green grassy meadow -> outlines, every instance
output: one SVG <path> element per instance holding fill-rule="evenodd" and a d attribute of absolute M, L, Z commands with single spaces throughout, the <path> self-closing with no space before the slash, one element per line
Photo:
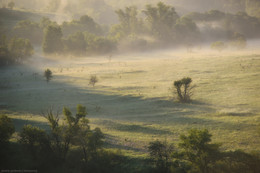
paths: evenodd
<path fill-rule="evenodd" d="M 113 55 L 111 60 L 106 56 L 94 57 L 60 58 L 42 57 L 39 53 L 26 65 L 2 68 L 0 70 L 0 111 L 12 117 L 18 132 L 24 124 L 33 124 L 48 129 L 45 119 L 40 115 L 52 106 L 61 113 L 64 106 L 69 107 L 74 113 L 77 104 L 81 104 L 87 107 L 88 117 L 92 127 L 99 127 L 106 135 L 106 148 L 119 149 L 125 154 L 135 158 L 140 157 L 144 159 L 147 155 L 147 145 L 154 140 L 167 140 L 176 144 L 179 140 L 179 135 L 192 128 L 207 128 L 213 136 L 213 142 L 222 143 L 222 150 L 229 150 L 242 149 L 246 151 L 260 150 L 260 138 L 257 132 L 260 122 L 260 51 L 217 52 L 197 51 L 190 53 L 169 50 L 147 53 Z M 192 104 L 179 104 L 172 94 L 173 82 L 184 77 L 191 77 L 195 86 Z M 43 77 L 43 71 L 47 68 L 51 69 L 54 77 L 48 84 Z M 90 75 L 96 75 L 99 80 L 93 88 L 89 83 Z M 17 140 L 15 134 L 12 140 Z"/>

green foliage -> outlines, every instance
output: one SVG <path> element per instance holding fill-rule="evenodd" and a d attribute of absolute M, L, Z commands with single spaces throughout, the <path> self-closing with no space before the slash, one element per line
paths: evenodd
<path fill-rule="evenodd" d="M 170 171 L 170 169 L 173 163 L 172 164 L 172 160 L 171 156 L 174 149 L 173 145 L 169 145 L 165 140 L 163 143 L 157 140 L 153 142 L 150 142 L 148 148 L 151 157 L 154 161 L 158 170 L 158 172 L 165 173 L 171 172 Z"/>
<path fill-rule="evenodd" d="M 176 22 L 179 17 L 175 10 L 175 8 L 171 6 L 165 4 L 161 2 L 159 2 L 155 7 L 151 5 L 146 5 L 146 9 L 142 12 L 145 14 L 146 21 L 148 22 L 149 28 L 153 35 L 157 36 L 156 37 L 165 41 L 172 41 L 172 40 L 174 37 L 173 32 L 174 26 Z"/>
<path fill-rule="evenodd" d="M 50 142 L 47 135 L 45 131 L 37 127 L 33 127 L 32 125 L 25 125 L 22 129 L 19 135 L 21 137 L 19 141 L 22 144 L 26 147 L 33 157 L 34 159 L 38 159 L 43 156 L 41 155 L 45 152 L 50 152 L 51 148 L 50 147 Z"/>
<path fill-rule="evenodd" d="M 13 122 L 10 118 L 5 115 L 0 115 L 0 157 L 0 167 L 1 169 L 6 168 L 9 166 L 9 162 L 11 161 L 10 156 L 11 152 L 10 151 L 10 145 L 9 140 L 15 131 L 15 128 Z"/>
<path fill-rule="evenodd" d="M 129 7 L 125 7 L 125 8 L 124 12 L 122 9 L 117 10 L 116 13 L 118 17 L 120 24 L 121 27 L 120 28 L 125 35 L 133 34 L 137 34 L 142 32 L 143 28 L 143 22 L 139 19 L 138 18 L 138 12 L 136 7 L 135 6 L 131 6 Z"/>
<path fill-rule="evenodd" d="M 50 25 L 44 29 L 44 35 L 42 47 L 44 53 L 49 54 L 61 53 L 63 49 L 62 38 L 62 31 L 60 26 L 54 25 Z"/>
<path fill-rule="evenodd" d="M 33 48 L 29 40 L 20 38 L 12 38 L 11 40 L 7 40 L 6 36 L 4 34 L 0 39 L 0 66 L 10 65 L 15 64 L 21 63 L 29 58 L 34 52 Z"/>
<path fill-rule="evenodd" d="M 207 173 L 209 172 L 211 167 L 215 162 L 218 158 L 219 149 L 219 145 L 215 144 L 210 144 L 212 135 L 209 133 L 207 129 L 202 130 L 194 129 L 190 129 L 192 130 L 188 131 L 188 135 L 181 135 L 180 138 L 181 142 L 179 143 L 179 147 L 183 149 L 183 154 L 185 159 L 186 159 L 192 164 L 194 171 L 203 173 Z"/>
<path fill-rule="evenodd" d="M 51 108 L 45 116 L 49 123 L 51 128 L 51 132 L 50 139 L 52 142 L 52 149 L 56 155 L 56 157 L 62 160 L 66 160 L 68 152 L 70 151 L 71 145 L 75 145 L 80 147 L 82 149 L 82 153 L 83 157 L 82 158 L 86 163 L 90 160 L 96 157 L 98 150 L 103 144 L 102 140 L 104 136 L 100 129 L 96 128 L 92 131 L 88 125 L 89 121 L 85 118 L 87 114 L 86 107 L 81 105 L 77 105 L 77 112 L 75 116 L 73 116 L 71 111 L 65 107 L 63 109 L 63 114 L 65 118 L 63 125 L 59 124 L 58 113 L 55 117 Z"/>
<path fill-rule="evenodd" d="M 216 50 L 220 52 L 226 48 L 225 43 L 221 41 L 216 41 L 218 42 L 213 42 L 211 45 L 211 49 L 212 49 Z"/>
<path fill-rule="evenodd" d="M 95 37 L 94 40 L 91 41 L 91 44 L 89 44 L 88 49 L 89 52 L 95 54 L 105 54 L 113 52 L 115 49 L 116 51 L 116 43 L 113 41 L 107 38 L 103 37 Z"/>
<path fill-rule="evenodd" d="M 33 48 L 29 40 L 27 39 L 18 38 L 14 38 L 10 40 L 9 43 L 8 48 L 9 46 L 9 51 L 10 51 L 12 56 L 18 61 L 21 61 L 31 56 L 32 54 L 33 56 Z"/>
<path fill-rule="evenodd" d="M 68 36 L 77 32 L 87 32 L 92 33 L 97 35 L 101 35 L 103 34 L 103 30 L 101 26 L 96 23 L 90 16 L 86 15 L 82 16 L 81 16 L 79 20 L 73 20 L 70 22 L 63 22 L 61 26 L 62 32 L 65 35 L 63 36 Z"/>
<path fill-rule="evenodd" d="M 0 66 L 3 66 L 14 63 L 14 59 L 11 58 L 11 54 L 8 49 L 8 41 L 5 35 L 2 35 L 0 38 Z"/>
<path fill-rule="evenodd" d="M 193 20 L 188 17 L 185 16 L 178 19 L 177 19 L 175 27 L 176 31 L 176 33 L 175 34 L 178 39 L 179 45 L 180 43 L 187 44 L 192 44 L 198 42 L 200 39 L 200 33 L 198 28 L 197 27 L 196 23 L 192 21 Z"/>
<path fill-rule="evenodd" d="M 176 89 L 177 95 L 178 100 L 181 102 L 190 102 L 191 100 L 191 98 L 190 98 L 192 94 L 191 90 L 192 90 L 194 86 L 191 86 L 192 79 L 188 77 L 177 81 L 173 81 L 175 82 L 173 84 Z"/>
<path fill-rule="evenodd" d="M 225 173 L 223 172 L 236 173 L 255 173 L 260 171 L 260 164 L 259 166 L 260 160 L 260 153 L 258 152 L 247 153 L 241 150 L 234 150 L 236 151 L 232 151 L 224 152 L 222 154 L 222 158 L 215 163 L 214 167 L 214 171 L 216 172 Z"/>
<path fill-rule="evenodd" d="M 116 42 L 111 39 L 104 37 L 95 35 L 88 32 L 78 32 L 74 34 L 67 37 L 69 38 L 63 40 L 64 48 L 67 54 L 68 53 L 72 55 L 78 56 L 82 56 L 90 54 L 104 54 L 109 53 L 115 50 L 116 50 Z"/>
<path fill-rule="evenodd" d="M 251 16 L 244 12 L 238 12 L 234 14 L 230 13 L 225 13 L 218 10 L 211 10 L 209 11 L 204 13 L 194 12 L 187 15 L 185 16 L 187 16 L 197 23 L 203 24 L 201 26 L 202 30 L 201 37 L 205 37 L 205 39 L 209 39 L 209 37 L 211 41 L 215 41 L 221 39 L 232 39 L 233 35 L 233 33 L 238 32 L 242 34 L 247 38 L 252 38 L 259 37 L 260 22 L 259 22 L 258 18 Z M 217 26 L 219 27 L 214 27 Z"/>
<path fill-rule="evenodd" d="M 67 52 L 72 54 L 73 55 L 85 55 L 87 50 L 87 46 L 88 44 L 85 39 L 84 34 L 81 32 L 76 32 L 75 34 L 71 35 L 69 35 L 67 39 L 63 41 L 64 45 L 64 50 Z"/>
<path fill-rule="evenodd" d="M 39 25 L 41 29 L 45 29 L 46 28 L 50 25 L 59 25 L 55 22 L 50 20 L 50 19 L 46 17 L 42 17 L 40 22 Z"/>
<path fill-rule="evenodd" d="M 4 142 L 5 143 L 9 142 L 9 140 L 12 135 L 15 131 L 15 128 L 13 123 L 11 119 L 5 115 L 0 115 L 0 140 L 1 146 Z"/>
<path fill-rule="evenodd" d="M 29 20 L 23 20 L 19 22 L 18 22 L 14 28 L 13 30 L 13 34 L 17 37 L 28 39 L 29 39 L 31 43 L 36 44 L 41 44 L 42 42 L 43 34 L 43 30 L 39 25 L 38 23 L 33 22 Z"/>
<path fill-rule="evenodd" d="M 46 79 L 47 84 L 53 77 L 52 72 L 50 69 L 46 69 L 44 72 L 44 76 Z"/>

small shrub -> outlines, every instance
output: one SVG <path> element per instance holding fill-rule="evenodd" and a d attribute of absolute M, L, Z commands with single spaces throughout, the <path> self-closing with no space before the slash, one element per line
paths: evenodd
<path fill-rule="evenodd" d="M 50 69 L 46 69 L 44 73 L 44 76 L 46 79 L 47 84 L 53 77 L 52 75 L 52 71 Z"/>
<path fill-rule="evenodd" d="M 98 82 L 98 77 L 97 79 L 96 75 L 92 75 L 90 78 L 89 83 L 89 85 L 92 85 L 94 87 L 97 82 Z"/>

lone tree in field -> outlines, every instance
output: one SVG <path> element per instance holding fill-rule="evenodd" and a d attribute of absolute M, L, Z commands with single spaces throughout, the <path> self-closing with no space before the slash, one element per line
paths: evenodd
<path fill-rule="evenodd" d="M 173 82 L 175 89 L 176 87 L 177 97 L 180 102 L 190 102 L 191 100 L 190 98 L 192 94 L 191 91 L 193 87 L 191 85 L 192 79 L 188 77 L 184 78 L 180 80 L 174 81 L 174 84 Z"/>
<path fill-rule="evenodd" d="M 96 75 L 92 75 L 90 78 L 89 83 L 89 85 L 92 85 L 94 87 L 97 82 L 98 82 L 98 77 L 97 79 Z"/>
<path fill-rule="evenodd" d="M 46 69 L 44 73 L 44 77 L 46 78 L 47 83 L 51 80 L 53 76 L 52 75 L 52 71 L 50 69 Z"/>

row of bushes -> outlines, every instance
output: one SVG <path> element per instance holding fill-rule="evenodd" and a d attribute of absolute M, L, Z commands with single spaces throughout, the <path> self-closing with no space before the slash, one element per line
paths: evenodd
<path fill-rule="evenodd" d="M 117 153 L 104 150 L 102 146 L 104 135 L 99 128 L 95 128 L 94 130 L 90 129 L 89 122 L 85 116 L 87 115 L 86 108 L 81 105 L 77 105 L 77 114 L 73 115 L 72 113 L 67 107 L 63 109 L 64 120 L 60 123 L 60 117 L 50 109 L 43 115 L 47 120 L 49 125 L 47 131 L 38 127 L 29 124 L 23 126 L 22 130 L 18 134 L 18 143 L 10 144 L 9 139 L 15 131 L 15 127 L 11 119 L 4 115 L 0 115 L 0 152 L 1 156 L 0 165 L 0 170 L 36 170 L 40 172 L 109 172 L 116 169 L 114 165 L 124 158 Z"/>
<path fill-rule="evenodd" d="M 158 141 L 150 142 L 148 149 L 149 149 L 150 156 L 153 160 L 155 168 L 155 172 L 162 173 L 255 173 L 260 172 L 260 153 L 258 152 L 246 153 L 241 150 L 229 151 L 221 151 L 220 148 L 221 145 L 216 143 L 211 143 L 211 138 L 212 136 L 207 129 L 200 130 L 196 129 L 189 130 L 187 135 L 184 134 L 180 135 L 180 141 L 177 148 L 172 144 L 170 144 L 166 141 Z"/>
<path fill-rule="evenodd" d="M 60 26 L 56 25 L 50 25 L 45 29 L 42 49 L 43 47 L 43 52 L 47 54 L 66 54 L 77 55 L 98 54 L 102 54 L 111 52 L 115 50 L 116 48 L 116 42 L 112 40 L 102 36 L 98 36 L 94 34 L 92 34 L 88 32 L 77 32 L 73 34 L 68 36 L 67 38 L 62 38 L 63 34 Z"/>
<path fill-rule="evenodd" d="M 65 119 L 63 123 L 59 123 L 59 117 L 50 110 L 44 115 L 49 124 L 49 132 L 29 124 L 24 126 L 18 136 L 18 143 L 10 143 L 9 140 L 15 130 L 14 126 L 11 119 L 4 115 L 0 115 L 0 149 L 1 159 L 0 166 L 1 170 L 35 170 L 42 172 L 133 172 L 133 170 L 125 170 L 130 161 L 119 152 L 114 152 L 103 149 L 102 145 L 104 136 L 98 127 L 93 130 L 88 126 L 89 121 L 85 118 L 86 112 L 86 108 L 78 104 L 76 116 L 72 116 L 72 114 L 68 108 L 64 108 L 63 112 Z M 233 173 L 256 173 L 260 172 L 260 152 L 246 153 L 240 150 L 230 151 L 220 151 L 220 144 L 212 143 L 211 140 L 212 135 L 205 129 L 192 129 L 187 132 L 189 133 L 180 135 L 180 141 L 177 146 L 166 141 L 161 141 L 157 140 L 149 143 L 148 150 L 150 155 L 149 160 L 142 162 L 147 166 L 140 170 L 144 172 L 177 173 L 222 173 L 226 172 Z"/>
<path fill-rule="evenodd" d="M 254 38 L 259 36 L 258 31 L 260 27 L 260 23 L 257 18 L 251 17 L 244 13 L 230 14 L 215 10 L 203 13 L 193 13 L 183 16 L 179 16 L 174 7 L 161 2 L 155 5 L 147 4 L 141 15 L 139 10 L 133 6 L 128 7 L 116 11 L 119 20 L 118 24 L 111 25 L 111 27 L 107 27 L 99 25 L 90 17 L 86 15 L 77 20 L 67 21 L 59 25 L 47 18 L 43 18 L 39 23 L 28 21 L 20 21 L 14 28 L 12 34 L 18 37 L 27 38 L 34 44 L 42 44 L 45 53 L 66 54 L 68 53 L 74 55 L 101 54 L 113 51 L 117 48 L 121 50 L 128 49 L 133 50 L 144 50 L 157 47 L 178 46 L 189 46 L 198 44 L 204 41 L 211 41 L 226 40 L 232 42 L 232 45 L 241 44 L 245 43 L 246 38 Z M 243 40 L 240 39 L 240 43 L 233 41 L 236 34 L 239 34 Z"/>

